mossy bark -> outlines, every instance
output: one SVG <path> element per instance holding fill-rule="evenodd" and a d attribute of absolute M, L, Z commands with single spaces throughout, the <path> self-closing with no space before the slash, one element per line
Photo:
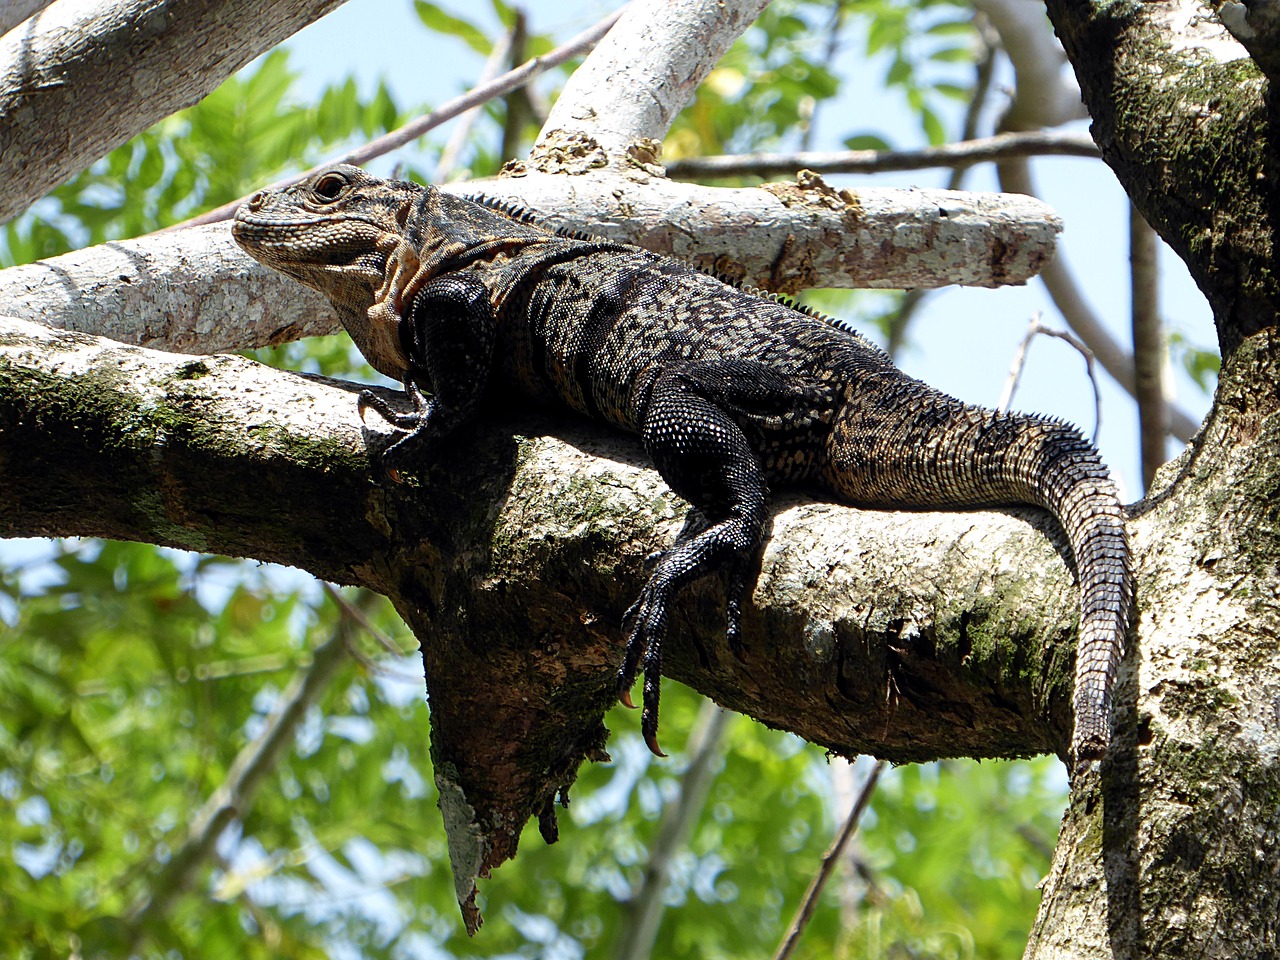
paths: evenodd
<path fill-rule="evenodd" d="M 1121 678 L 1119 738 L 1105 764 L 1078 777 L 1026 957 L 1276 957 L 1280 951 L 1280 889 L 1275 866 L 1280 855 L 1280 470 L 1280 350 L 1276 333 L 1277 277 L 1275 254 L 1278 170 L 1272 95 L 1261 72 L 1203 6 L 1181 0 L 1092 2 L 1048 0 L 1049 13 L 1074 65 L 1102 153 L 1143 215 L 1184 260 L 1212 307 L 1225 363 L 1212 414 L 1188 450 L 1159 474 L 1153 495 L 1139 507 L 1130 528 L 1138 577 L 1136 647 Z"/>
<path fill-rule="evenodd" d="M 351 385 L 288 374 L 235 357 L 191 358 L 0 320 L 0 479 L 11 494 L 0 502 L 0 536 L 99 534 L 298 565 L 332 581 L 364 585 L 390 597 L 422 644 L 432 715 L 432 742 L 465 906 L 473 880 L 514 854 L 523 823 L 535 815 L 553 837 L 552 802 L 571 784 L 581 760 L 604 756 L 603 717 L 622 650 L 620 619 L 646 577 L 645 556 L 672 542 L 686 511 L 650 468 L 637 444 L 585 424 L 528 415 L 488 418 L 442 462 L 422 469 L 412 485 L 394 485 L 374 470 L 366 451 L 387 437 L 361 428 Z M 745 662 L 733 657 L 725 642 L 724 584 L 713 577 L 682 594 L 666 654 L 666 671 L 728 706 L 843 754 L 872 753 L 902 762 L 952 756 L 1015 756 L 1064 751 L 1071 725 L 1070 700 L 1077 592 L 1053 521 L 1038 512 L 875 513 L 792 497 L 778 500 L 758 584 L 744 622 Z"/>
<path fill-rule="evenodd" d="M 1159 474 L 1160 486 L 1130 526 L 1138 580 L 1137 651 L 1122 677 L 1117 742 L 1104 766 L 1077 779 L 1026 957 L 1274 957 L 1280 947 L 1280 888 L 1275 873 L 1280 851 L 1280 419 L 1274 394 L 1260 393 L 1257 385 L 1280 377 L 1280 345 L 1269 331 L 1243 341 L 1226 368 L 1214 412 L 1196 444 Z"/>

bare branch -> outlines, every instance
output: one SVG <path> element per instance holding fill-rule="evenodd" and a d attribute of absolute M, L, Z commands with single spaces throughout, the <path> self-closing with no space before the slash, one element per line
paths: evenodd
<path fill-rule="evenodd" d="M 193 816 L 185 838 L 148 886 L 147 891 L 129 910 L 128 918 L 134 937 L 141 939 L 148 925 L 160 922 L 178 896 L 192 886 L 196 874 L 212 854 L 217 839 L 233 819 L 243 819 L 251 809 L 256 795 L 264 780 L 274 769 L 310 706 L 317 702 L 328 688 L 345 660 L 355 621 L 345 616 L 339 620 L 331 637 L 313 651 L 310 665 L 294 675 L 269 717 L 261 734 L 241 749 L 228 770 L 224 781 Z"/>
<path fill-rule="evenodd" d="M 785 937 L 774 956 L 774 960 L 784 960 L 791 956 L 812 916 L 820 896 L 848 840 L 852 837 L 869 801 L 881 774 L 887 765 L 885 761 L 881 760 L 872 768 L 842 829 L 824 855 L 818 872 L 811 883 Z"/>
<path fill-rule="evenodd" d="M 1050 255 L 1061 223 L 1051 209 L 1031 198 L 1002 194 L 880 188 L 836 190 L 813 174 L 802 175 L 796 183 L 773 183 L 754 188 L 711 188 L 642 175 L 624 178 L 609 175 L 572 177 L 532 173 L 475 184 L 449 186 L 450 191 L 508 198 L 548 221 L 639 244 L 651 250 L 687 260 L 704 269 L 781 293 L 822 286 L 894 289 L 948 285 L 996 286 L 1026 282 Z"/>
<path fill-rule="evenodd" d="M 1149 491 L 1157 469 L 1166 461 L 1167 409 L 1163 380 L 1166 355 L 1164 331 L 1160 313 L 1159 292 L 1158 238 L 1137 210 L 1130 204 L 1130 249 L 1132 304 L 1132 329 L 1134 349 L 1135 393 L 1138 408 L 1142 473 L 1144 489 Z"/>
<path fill-rule="evenodd" d="M 475 121 L 480 115 L 481 106 L 476 106 L 461 114 L 437 162 L 433 180 L 436 184 L 450 181 L 458 158 L 468 139 Z M 515 31 L 515 27 L 505 31 L 494 45 L 482 69 L 477 87 L 484 87 L 493 81 L 510 58 Z"/>
<path fill-rule="evenodd" d="M 1020 130 L 1024 131 L 1056 126 L 1071 120 L 1087 118 L 1075 78 L 1066 68 L 1066 56 L 1055 37 L 1042 5 L 1021 0 L 973 0 L 975 9 L 982 11 L 1000 36 L 1002 44 L 1014 67 L 1016 82 L 1014 97 L 999 123 L 1002 131 Z"/>
<path fill-rule="evenodd" d="M 544 56 L 531 58 L 520 66 L 442 105 L 434 111 L 343 155 L 326 161 L 310 169 L 271 184 L 269 189 L 277 189 L 302 180 L 313 173 L 335 163 L 363 164 L 409 143 L 433 129 L 495 98 L 526 85 L 540 74 L 589 49 L 607 33 L 624 12 L 625 8 L 612 14 Z M 230 219 L 236 208 L 248 197 L 242 197 L 168 229 L 215 223 Z"/>
<path fill-rule="evenodd" d="M 1100 430 L 1102 410 L 1101 394 L 1096 374 L 1093 354 L 1083 342 L 1068 332 L 1053 329 L 1042 324 L 1038 313 L 1030 322 L 1026 333 L 1015 353 L 1002 395 L 997 405 L 997 410 L 1004 411 L 1008 410 L 1021 377 L 1030 343 L 1039 334 L 1063 340 L 1079 352 L 1085 360 L 1087 375 L 1093 388 L 1095 404 L 1095 423 L 1092 438 L 1096 445 Z"/>
<path fill-rule="evenodd" d="M 821 174 L 891 172 L 943 167 L 963 169 L 978 163 L 1030 156 L 1073 156 L 1097 159 L 1101 156 L 1097 147 L 1087 135 L 1032 131 L 1023 133 L 1005 133 L 990 137 L 913 150 L 809 152 L 786 154 L 752 154 L 690 158 L 671 161 L 666 167 L 669 176 L 682 179 L 753 176 L 765 177 L 790 174 L 805 168 Z"/>
<path fill-rule="evenodd" d="M 1135 396 L 1137 390 L 1133 358 L 1110 334 L 1101 320 L 1089 306 L 1077 285 L 1063 255 L 1060 253 L 1041 270 L 1040 277 L 1061 315 L 1086 345 L 1109 375 L 1131 396 Z M 1035 189 L 1026 160 L 1001 163 L 998 168 L 1002 189 L 1035 196 Z M 1190 440 L 1201 425 L 1178 406 L 1169 405 L 1169 433 L 1184 443 Z"/>
<path fill-rule="evenodd" d="M 563 169 L 579 172 L 609 164 L 625 168 L 629 161 L 643 163 L 656 158 L 658 146 L 674 119 L 721 56 L 749 28 L 767 4 L 767 0 L 637 0 L 626 9 L 617 26 L 572 75 L 553 108 L 532 151 L 530 162 L 544 172 Z"/>
<path fill-rule="evenodd" d="M 117 146 L 172 113 L 198 101 L 241 66 L 339 5 L 341 0 L 108 0 L 96 4 L 80 0 L 59 0 L 0 38 L 0 181 L 7 185 L 0 197 L 0 222 L 7 221 L 50 190 Z"/>

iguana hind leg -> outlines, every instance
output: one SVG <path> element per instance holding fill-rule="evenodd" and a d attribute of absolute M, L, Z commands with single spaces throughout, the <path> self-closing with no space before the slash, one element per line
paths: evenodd
<path fill-rule="evenodd" d="M 729 569 L 728 638 L 736 655 L 740 650 L 741 604 L 750 585 L 749 568 L 762 543 L 769 491 L 759 461 L 739 426 L 715 401 L 715 389 L 700 380 L 696 370 L 681 369 L 661 374 L 653 385 L 642 420 L 641 436 L 654 464 L 672 489 L 699 510 L 708 523 L 689 532 L 662 556 L 623 622 L 628 632 L 627 652 L 617 676 L 617 693 L 624 703 L 630 703 L 629 690 L 641 669 L 644 676 L 642 728 L 647 745 L 655 754 L 663 755 L 657 742 L 662 644 L 669 628 L 669 606 L 676 592 L 687 583 L 720 569 Z"/>

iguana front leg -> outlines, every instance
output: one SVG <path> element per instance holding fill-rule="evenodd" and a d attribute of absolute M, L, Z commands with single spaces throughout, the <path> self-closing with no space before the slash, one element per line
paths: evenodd
<path fill-rule="evenodd" d="M 400 413 L 369 390 L 360 392 L 359 409 L 362 420 L 367 409 L 372 409 L 403 434 L 382 453 L 382 464 L 394 481 L 402 482 L 401 469 L 430 461 L 436 445 L 473 418 L 487 387 L 494 360 L 496 329 L 487 287 L 474 275 L 459 273 L 436 278 L 423 285 L 400 323 L 400 338 L 410 362 L 404 386 L 414 405 L 410 413 Z"/>

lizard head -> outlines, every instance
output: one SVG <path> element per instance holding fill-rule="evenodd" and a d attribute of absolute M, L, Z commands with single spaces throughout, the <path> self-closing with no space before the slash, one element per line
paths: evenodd
<path fill-rule="evenodd" d="M 363 315 L 373 303 L 383 280 L 388 258 L 403 237 L 403 228 L 415 202 L 423 196 L 425 188 L 408 182 L 381 180 L 356 167 L 343 164 L 327 167 L 297 184 L 278 190 L 261 190 L 238 207 L 232 226 L 233 237 L 250 256 L 324 294 L 341 314 L 352 310 Z"/>

